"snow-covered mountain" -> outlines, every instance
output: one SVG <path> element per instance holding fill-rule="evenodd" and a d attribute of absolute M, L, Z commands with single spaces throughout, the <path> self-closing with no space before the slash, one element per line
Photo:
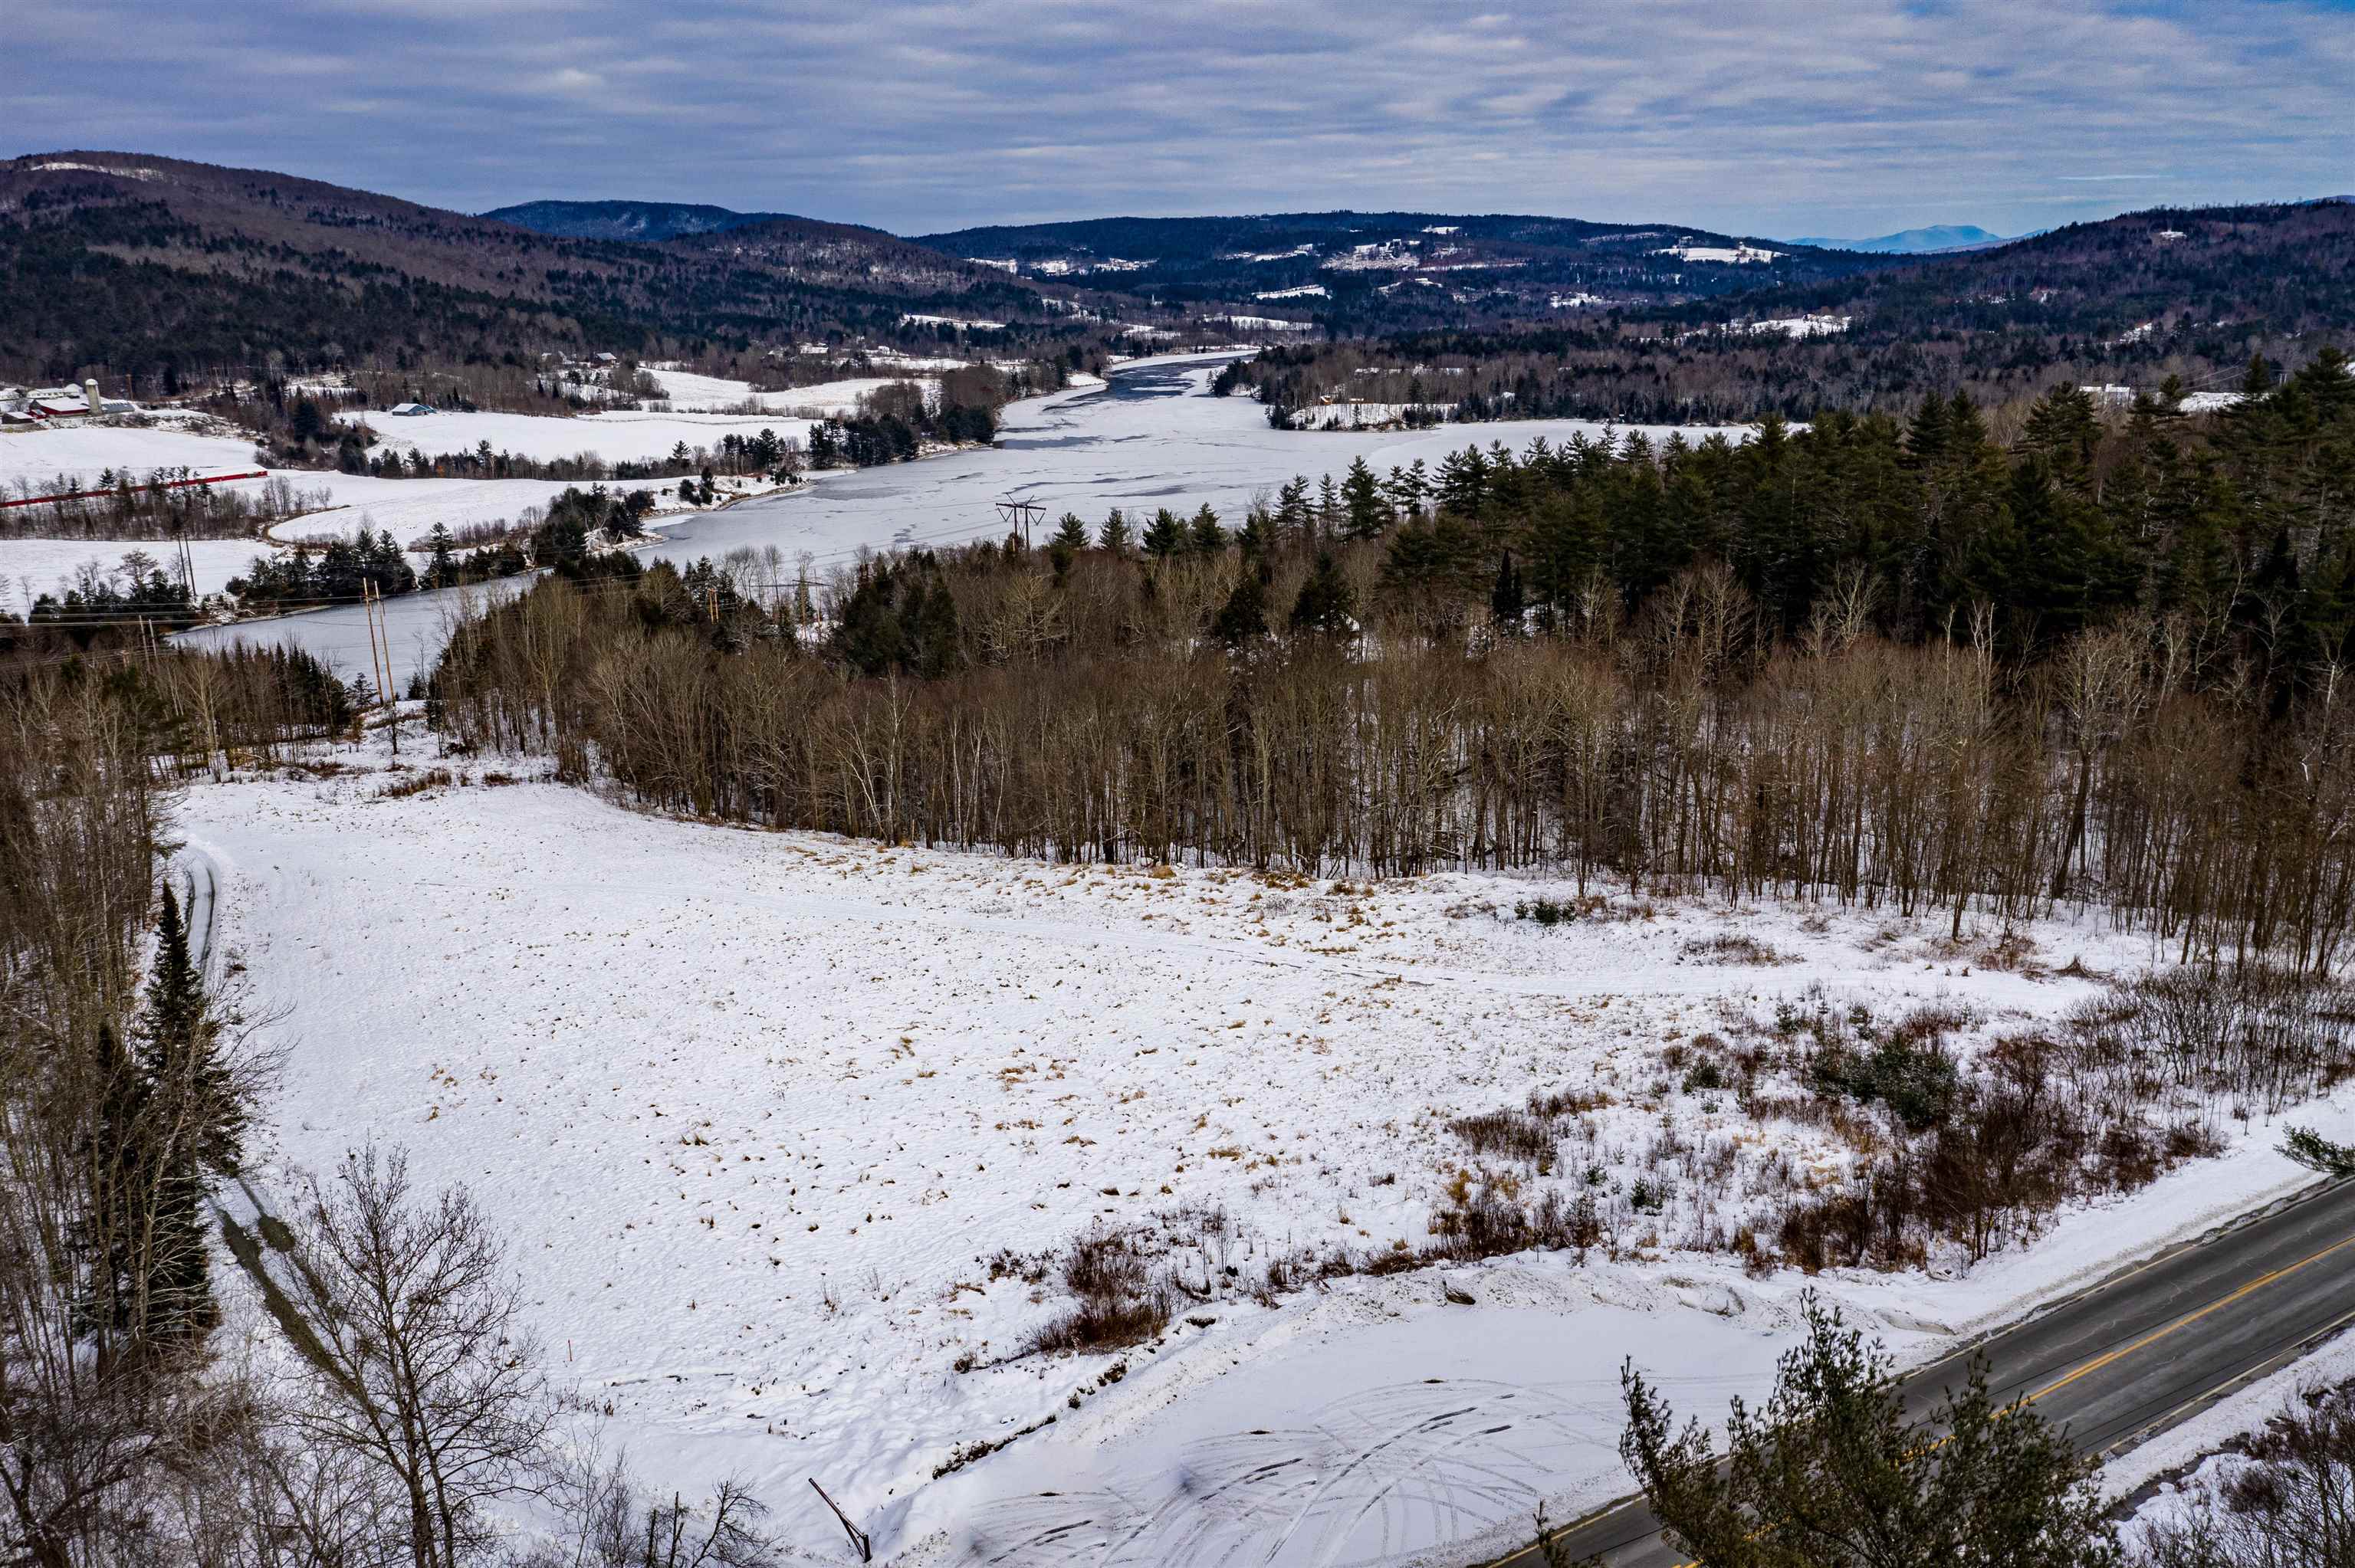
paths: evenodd
<path fill-rule="evenodd" d="M 1868 238 L 1848 239 L 1817 237 L 1796 238 L 1793 244 L 1876 254 L 1914 255 L 1977 249 L 2008 242 L 2007 238 L 1972 224 L 1926 226 Z"/>

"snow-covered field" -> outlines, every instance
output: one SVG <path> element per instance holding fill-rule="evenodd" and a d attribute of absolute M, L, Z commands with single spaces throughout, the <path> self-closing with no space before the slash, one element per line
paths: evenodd
<path fill-rule="evenodd" d="M 342 777 L 246 779 L 187 790 L 177 826 L 220 870 L 225 940 L 286 1017 L 284 1081 L 265 1143 L 270 1183 L 368 1139 L 408 1144 L 421 1176 L 469 1184 L 506 1231 L 557 1371 L 601 1405 L 656 1484 L 744 1475 L 798 1547 L 835 1561 L 842 1536 L 804 1480 L 816 1476 L 896 1563 L 1231 1562 L 1460 1561 L 1515 1536 L 1541 1499 L 1556 1515 L 1626 1489 L 1614 1455 L 1618 1361 L 1633 1354 L 1689 1410 L 1763 1392 L 1792 1329 L 1798 1277 L 1748 1280 L 1724 1255 L 1657 1252 L 1630 1229 L 1619 1265 L 1554 1254 L 1333 1283 L 1260 1301 L 1219 1281 L 1258 1278 L 1276 1255 L 1423 1245 L 1469 1153 L 1450 1122 L 1546 1090 L 1600 1094 L 1588 1153 L 1618 1192 L 1634 1150 L 1672 1118 L 1689 1138 L 1771 1142 L 1801 1166 L 1835 1157 L 1806 1129 L 1742 1125 L 1729 1106 L 1660 1083 L 1662 1045 L 1819 988 L 1837 1003 L 1966 1002 L 1991 1030 L 2069 1006 L 2088 982 L 1974 968 L 1936 946 L 1940 922 L 1669 902 L 1548 930 L 1513 916 L 1517 899 L 1565 890 L 1467 874 L 1362 885 L 1184 868 L 1067 866 L 657 820 L 553 785 L 466 782 L 394 800 L 377 750 Z M 2303 1178 L 2256 1126 L 2222 1160 L 2183 1171 L 1963 1277 L 1821 1279 L 1904 1353 L 1929 1353 L 1955 1334 Z M 1160 1238 L 1172 1266 L 1213 1287 L 1156 1341 L 1114 1357 L 1019 1353 L 1068 1302 L 1034 1264 L 1095 1225 Z M 2053 964 L 2147 962 L 2146 944 L 2094 917 L 2025 932 Z M 1705 961 L 1689 944 L 1732 932 L 1770 942 L 1788 961 L 1763 969 Z M 2308 1107 L 2326 1132 L 2355 1118 Z"/>
<path fill-rule="evenodd" d="M 60 478 L 72 482 L 69 488 L 92 488 L 105 470 L 128 471 L 141 480 L 158 468 L 186 468 L 197 475 L 252 471 L 258 469 L 252 440 L 200 432 L 179 424 L 162 424 L 144 429 L 123 425 L 66 426 L 0 437 L 0 488 L 13 497 L 53 493 L 52 482 Z"/>
<path fill-rule="evenodd" d="M 319 488 L 328 491 L 331 506 L 272 525 L 270 532 L 278 540 L 293 543 L 348 536 L 357 528 L 390 532 L 406 546 L 422 541 L 438 522 L 456 530 L 468 525 L 517 521 L 528 512 L 539 509 L 572 484 L 549 481 L 443 479 L 389 480 L 365 476 L 321 475 Z M 609 491 L 661 490 L 668 481 L 639 481 L 607 484 Z"/>
<path fill-rule="evenodd" d="M 751 400 L 765 411 L 816 411 L 826 414 L 854 413 L 860 398 L 889 384 L 892 378 L 880 376 L 847 378 L 779 391 L 755 393 L 749 383 L 651 366 L 645 372 L 662 387 L 672 409 L 677 412 L 708 412 L 734 409 Z"/>
<path fill-rule="evenodd" d="M 572 418 L 495 412 L 445 412 L 407 417 L 347 409 L 337 416 L 347 423 L 366 423 L 386 445 L 403 451 L 422 450 L 430 456 L 474 450 L 486 441 L 492 450 L 543 461 L 591 454 L 609 462 L 645 461 L 669 455 L 678 444 L 709 450 L 730 433 L 749 438 L 769 429 L 783 439 L 805 440 L 810 420 L 770 413 L 747 415 L 610 410 Z"/>
<path fill-rule="evenodd" d="M 133 551 L 144 553 L 170 576 L 177 577 L 177 545 L 164 542 L 98 541 L 73 539 L 0 539 L 0 607 L 23 614 L 40 595 L 58 592 L 86 564 L 96 563 L 101 573 L 121 573 L 123 557 Z M 267 546 L 251 540 L 197 540 L 186 544 L 197 594 L 219 592 L 230 578 L 241 575 L 255 556 L 266 553 Z"/>
<path fill-rule="evenodd" d="M 430 454 L 473 449 L 480 442 L 541 460 L 592 451 L 612 461 L 667 455 L 678 440 L 707 449 L 729 432 L 803 438 L 809 420 L 772 416 L 658 415 L 622 412 L 574 418 L 488 413 L 374 418 L 375 428 L 396 448 L 423 447 Z M 349 536 L 357 530 L 389 531 L 406 546 L 416 546 L 440 523 L 455 531 L 479 524 L 517 522 L 545 506 L 570 484 L 552 480 L 431 478 L 398 480 L 296 470 L 269 471 L 303 493 L 325 497 L 324 507 L 272 525 L 271 537 L 286 545 Z M 123 426 L 68 427 L 0 440 L 0 489 L 13 494 L 49 493 L 58 479 L 69 489 L 94 487 L 109 469 L 143 478 L 159 469 L 186 469 L 197 475 L 258 471 L 252 444 L 248 440 L 168 424 L 143 429 Z M 52 590 L 85 562 L 113 569 L 124 552 L 137 548 L 161 559 L 172 546 L 161 540 L 99 541 L 0 538 L 0 581 L 8 603 Z M 258 540 L 192 542 L 197 592 L 216 592 L 269 546 Z M 847 407 L 861 390 L 884 384 L 879 378 L 802 389 L 795 397 L 822 393 L 820 407 Z M 609 483 L 609 489 L 660 491 L 666 481 Z M 258 493 L 267 479 L 231 482 L 226 489 Z"/>
<path fill-rule="evenodd" d="M 1804 316 L 1754 321 L 1728 330 L 1755 334 L 1781 334 L 1796 340 L 1814 336 L 1837 334 L 1848 331 L 1851 323 L 1851 317 L 1823 314 L 1812 314 Z"/>

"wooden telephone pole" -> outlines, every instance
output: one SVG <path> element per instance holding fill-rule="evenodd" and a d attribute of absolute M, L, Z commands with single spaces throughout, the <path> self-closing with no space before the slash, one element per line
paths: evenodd
<path fill-rule="evenodd" d="M 371 581 L 363 578 L 362 602 L 369 635 L 371 658 L 378 682 L 379 700 L 390 715 L 389 736 L 392 755 L 398 756 L 398 713 L 389 648 L 389 632 L 380 595 Z"/>

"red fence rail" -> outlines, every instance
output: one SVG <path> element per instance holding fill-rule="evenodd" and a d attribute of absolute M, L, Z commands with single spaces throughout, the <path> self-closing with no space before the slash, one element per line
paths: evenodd
<path fill-rule="evenodd" d="M 154 489 L 176 489 L 270 477 L 266 470 L 254 471 L 192 478 L 133 485 L 133 492 Z M 51 495 L 0 500 L 0 510 L 82 499 L 106 499 L 121 493 L 116 489 L 62 493 Z"/>

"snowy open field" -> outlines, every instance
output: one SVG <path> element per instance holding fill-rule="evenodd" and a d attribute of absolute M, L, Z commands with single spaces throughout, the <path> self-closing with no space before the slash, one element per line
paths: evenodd
<path fill-rule="evenodd" d="M 249 440 L 203 433 L 172 423 L 140 429 L 123 425 L 65 426 L 0 437 L 0 488 L 13 497 L 53 493 L 52 482 L 61 478 L 69 482 L 66 488 L 93 488 L 105 470 L 128 471 L 140 479 L 161 468 L 186 468 L 197 475 L 257 471 L 254 444 Z"/>
<path fill-rule="evenodd" d="M 574 485 L 565 482 L 522 479 L 382 479 L 365 476 L 318 475 L 330 497 L 330 506 L 272 525 L 271 535 L 285 543 L 316 541 L 349 535 L 357 529 L 389 530 L 407 546 L 420 544 L 438 522 L 456 530 L 468 525 L 517 521 Z M 608 490 L 662 490 L 666 481 L 608 482 Z M 307 487 L 314 476 L 304 476 L 296 482 Z"/>
<path fill-rule="evenodd" d="M 680 412 L 706 412 L 734 409 L 749 400 L 756 402 L 763 411 L 817 411 L 826 414 L 848 414 L 856 411 L 859 399 L 901 377 L 877 376 L 847 378 L 780 391 L 754 392 L 749 383 L 659 367 L 647 367 L 646 373 L 662 387 L 673 410 Z"/>
<path fill-rule="evenodd" d="M 441 479 L 394 480 L 296 470 L 272 471 L 301 492 L 324 495 L 325 508 L 275 525 L 272 535 L 288 543 L 349 535 L 357 529 L 389 530 L 405 544 L 415 544 L 439 522 L 455 530 L 473 524 L 515 521 L 529 509 L 543 507 L 569 485 L 553 481 Z M 13 494 L 48 493 L 52 482 L 63 476 L 72 487 L 90 488 L 109 468 L 142 478 L 160 468 L 189 468 L 196 475 L 258 471 L 250 440 L 165 425 L 144 429 L 117 426 L 61 429 L 0 439 L 0 486 Z M 111 568 L 124 552 L 137 547 L 161 558 L 168 546 L 161 541 L 97 541 L 0 538 L 0 577 L 13 604 L 24 579 L 44 593 L 83 562 L 95 560 Z M 257 541 L 193 541 L 197 592 L 217 591 L 267 546 Z M 586 430 L 596 421 L 546 418 L 531 424 Z M 545 456 L 568 455 L 584 449 L 549 437 Z M 674 422 L 679 430 L 702 429 L 712 422 L 682 416 Z M 228 489 L 258 493 L 267 480 L 234 481 Z M 485 414 L 435 417 L 494 421 L 525 418 Z M 775 421 L 727 421 L 757 429 Z M 660 489 L 659 481 L 621 487 Z M 705 445 L 716 438 L 707 431 L 697 439 Z"/>
<path fill-rule="evenodd" d="M 120 572 L 123 555 L 136 550 L 147 554 L 169 574 L 176 575 L 177 546 L 169 543 L 65 539 L 0 539 L 0 607 L 21 614 L 28 612 L 32 602 L 43 594 L 58 592 L 86 563 L 97 563 L 101 574 Z M 199 540 L 187 543 L 197 593 L 218 592 L 230 578 L 240 575 L 267 546 L 250 540 Z"/>
<path fill-rule="evenodd" d="M 682 441 L 690 449 L 712 449 L 729 433 L 750 438 L 768 429 L 783 439 L 805 440 L 810 421 L 776 414 L 735 415 L 709 413 L 609 410 L 572 418 L 496 412 L 443 412 L 417 416 L 394 416 L 377 410 L 339 413 L 345 423 L 365 422 L 387 446 L 404 451 L 421 450 L 430 456 L 474 450 L 485 441 L 494 450 L 542 461 L 591 454 L 609 462 L 645 461 L 669 455 Z"/>
<path fill-rule="evenodd" d="M 1260 1301 L 1221 1281 L 1259 1277 L 1275 1255 L 1423 1245 L 1469 1155 L 1449 1122 L 1555 1090 L 1598 1096 L 1583 1150 L 1621 1192 L 1631 1152 L 1667 1124 L 1809 1166 L 1842 1157 L 1802 1127 L 1752 1128 L 1715 1098 L 1663 1082 L 1661 1046 L 1820 989 L 1836 1004 L 1966 1003 L 1982 1033 L 2064 1010 L 2089 982 L 1982 969 L 1936 945 L 1943 922 L 1671 902 L 1549 930 L 1512 916 L 1517 899 L 1566 889 L 1463 874 L 1359 885 L 1184 868 L 1078 868 L 646 818 L 555 785 L 460 785 L 390 800 L 380 753 L 338 753 L 362 772 L 192 787 L 177 814 L 186 842 L 218 867 L 227 943 L 290 1013 L 266 1162 L 322 1167 L 363 1138 L 407 1143 L 422 1177 L 469 1183 L 508 1235 L 558 1372 L 605 1404 L 651 1480 L 697 1487 L 741 1472 L 813 1559 L 838 1561 L 842 1536 L 805 1484 L 816 1476 L 897 1563 L 1152 1563 L 1180 1560 L 1317 1563 L 1460 1560 L 1515 1535 L 1541 1498 L 1564 1511 L 1626 1489 L 1615 1458 L 1617 1365 L 1632 1353 L 1689 1410 L 1764 1391 L 1802 1278 L 1747 1279 L 1728 1257 L 1646 1248 L 1640 1215 L 1620 1229 L 1624 1263 L 1526 1255 L 1444 1271 L 1476 1305 L 1445 1305 L 1436 1271 L 1345 1279 Z M 1959 1277 L 1828 1277 L 1821 1282 L 1909 1355 L 2303 1179 L 2256 1124 L 2232 1148 Z M 1111 1357 L 1019 1353 L 1069 1302 L 1023 1266 L 1098 1224 L 1160 1239 L 1172 1266 L 1210 1287 L 1156 1342 Z M 2147 963 L 2147 944 L 2095 918 L 2026 929 L 2051 965 Z M 1731 932 L 1769 941 L 1788 961 L 1763 969 L 1707 961 L 1689 944 Z M 936 1470 L 1053 1417 L 1053 1423 L 936 1478 Z M 2299 1119 L 2344 1129 L 2345 1107 L 2310 1107 Z"/>

